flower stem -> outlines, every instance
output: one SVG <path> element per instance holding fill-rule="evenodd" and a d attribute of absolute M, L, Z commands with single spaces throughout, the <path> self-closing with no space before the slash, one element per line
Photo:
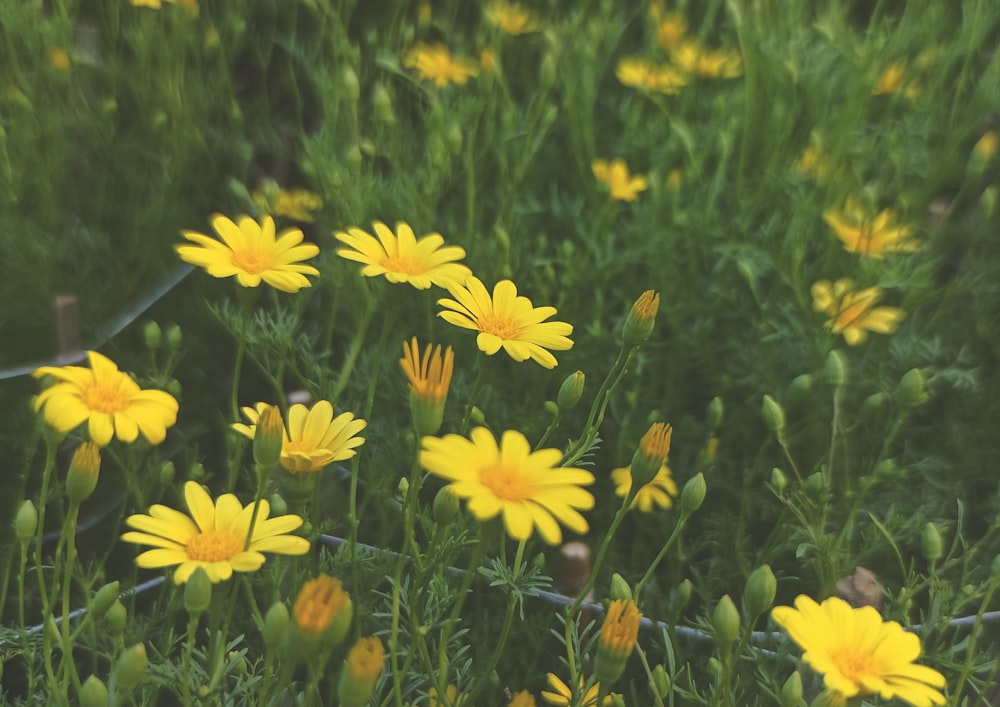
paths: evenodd
<path fill-rule="evenodd" d="M 473 409 L 486 379 L 489 366 L 486 357 L 481 355 L 478 359 L 478 369 L 477 376 L 464 413 L 460 427 L 460 434 L 464 435 L 467 433 Z"/>
<path fill-rule="evenodd" d="M 398 647 L 400 612 L 402 575 L 408 554 L 413 545 L 414 520 L 418 498 L 418 486 L 420 475 L 419 457 L 415 454 L 411 470 L 409 484 L 404 502 L 404 536 L 402 549 L 397 558 L 392 587 L 392 615 L 389 648 L 393 682 L 392 691 L 397 707 L 403 707 L 402 694 L 402 678 L 398 664 Z"/>
<path fill-rule="evenodd" d="M 448 680 L 448 646 L 466 599 L 470 591 L 472 582 L 477 575 L 485 553 L 486 545 L 485 533 L 481 524 L 479 539 L 470 559 L 469 565 L 463 576 L 463 580 L 459 590 L 457 599 L 445 623 L 439 646 L 439 670 L 436 687 L 438 695 L 446 695 Z"/>
<path fill-rule="evenodd" d="M 599 388 L 590 412 L 583 432 L 580 437 L 567 451 L 562 462 L 562 466 L 570 466 L 586 453 L 595 439 L 603 421 L 606 409 L 612 393 L 627 371 L 628 366 L 638 347 L 633 347 L 628 350 L 623 345 L 611 369 Z"/>
<path fill-rule="evenodd" d="M 689 516 L 683 513 L 679 518 L 677 524 L 658 554 L 653 561 L 641 579 L 636 585 L 633 593 L 637 603 L 641 595 L 641 591 L 652 576 L 659 564 L 673 545 L 679 538 Z"/>
<path fill-rule="evenodd" d="M 242 365 L 245 354 L 247 333 L 253 303 L 248 297 L 241 297 L 242 307 L 240 333 L 238 337 L 236 357 L 234 363 L 233 377 L 231 391 L 231 420 L 239 422 L 238 395 Z"/>

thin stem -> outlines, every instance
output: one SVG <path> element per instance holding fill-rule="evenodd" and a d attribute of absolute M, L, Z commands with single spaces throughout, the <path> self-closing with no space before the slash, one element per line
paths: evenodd
<path fill-rule="evenodd" d="M 472 582 L 477 575 L 485 553 L 486 544 L 485 533 L 481 525 L 480 537 L 470 559 L 469 565 L 465 573 L 459 590 L 457 599 L 445 623 L 440 642 L 438 659 L 439 669 L 436 686 L 438 695 L 446 695 L 448 680 L 448 646 L 466 599 L 470 591 Z"/>
<path fill-rule="evenodd" d="M 404 536 L 402 549 L 397 558 L 393 579 L 392 598 L 392 617 L 389 644 L 389 649 L 393 683 L 392 692 L 398 707 L 403 707 L 402 694 L 402 675 L 399 670 L 398 661 L 398 647 L 401 595 L 402 574 L 413 539 L 413 530 L 417 500 L 417 488 L 420 472 L 419 457 L 415 454 L 411 470 L 409 484 L 404 502 Z"/>
<path fill-rule="evenodd" d="M 63 670 L 68 673 L 78 694 L 81 688 L 81 684 L 72 655 L 70 635 L 70 593 L 73 571 L 76 559 L 75 535 L 79 512 L 79 504 L 72 501 L 63 531 L 67 539 L 67 543 L 62 592 L 62 610 L 61 631 L 63 644 L 66 648 L 62 662 Z"/>
<path fill-rule="evenodd" d="M 45 521 L 45 517 L 49 487 L 55 463 L 56 446 L 55 442 L 47 440 L 46 449 L 46 457 L 41 488 L 39 496 L 38 520 L 34 542 L 34 548 L 33 559 L 38 580 L 41 598 L 43 603 L 42 611 L 43 617 L 49 613 L 51 605 L 45 583 L 42 561 L 42 551 Z"/>
<path fill-rule="evenodd" d="M 197 615 L 191 614 L 189 618 L 187 629 L 187 638 L 182 658 L 182 673 L 184 677 L 182 681 L 182 688 L 184 699 L 184 704 L 189 705 L 193 704 L 191 690 L 191 670 L 190 666 L 196 638 L 197 627 L 199 619 Z"/>
<path fill-rule="evenodd" d="M 534 450 L 538 450 L 544 444 L 559 425 L 562 419 L 562 411 L 558 410 L 547 428 L 539 440 L 534 447 Z"/>
<path fill-rule="evenodd" d="M 234 364 L 232 386 L 231 390 L 230 409 L 232 421 L 239 421 L 238 394 L 242 365 L 245 354 L 247 333 L 252 307 L 251 302 L 245 298 L 241 298 L 242 304 L 240 331 L 238 338 L 238 347 Z"/>
<path fill-rule="evenodd" d="M 637 601 L 641 596 L 642 589 L 652 576 L 659 564 L 673 545 L 679 538 L 689 516 L 683 513 L 678 519 L 678 521 L 673 531 L 641 579 L 636 585 L 633 594 Z"/>
<path fill-rule="evenodd" d="M 467 433 L 473 409 L 486 379 L 489 366 L 484 354 L 477 359 L 478 367 L 477 376 L 465 410 L 459 430 L 462 435 Z"/>

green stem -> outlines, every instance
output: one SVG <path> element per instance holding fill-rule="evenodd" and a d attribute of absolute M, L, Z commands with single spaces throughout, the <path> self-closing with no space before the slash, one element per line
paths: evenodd
<path fill-rule="evenodd" d="M 639 656 L 646 674 L 649 691 L 653 698 L 657 707 L 665 707 L 661 697 L 653 679 L 653 675 L 645 653 L 637 642 L 635 649 Z M 598 704 L 604 704 L 599 701 Z"/>
<path fill-rule="evenodd" d="M 438 666 L 439 670 L 436 686 L 438 695 L 446 695 L 448 680 L 448 646 L 466 599 L 470 591 L 472 582 L 478 574 L 485 553 L 486 545 L 484 526 L 481 525 L 479 540 L 473 552 L 467 569 L 465 573 L 454 605 L 446 620 L 439 645 Z"/>
<path fill-rule="evenodd" d="M 682 513 L 673 531 L 641 579 L 636 585 L 633 594 L 637 601 L 641 598 L 641 594 L 642 590 L 651 577 L 658 566 L 672 546 L 680 537 L 682 531 L 690 515 Z"/>
<path fill-rule="evenodd" d="M 375 307 L 369 303 L 358 327 L 348 355 L 345 359 L 338 374 L 333 390 L 330 396 L 330 401 L 336 406 L 339 397 L 343 392 L 365 343 L 366 334 L 375 313 Z"/>
<path fill-rule="evenodd" d="M 583 432 L 580 437 L 567 451 L 562 462 L 562 466 L 570 466 L 580 459 L 587 451 L 595 439 L 603 420 L 612 393 L 627 371 L 628 366 L 638 347 L 634 347 L 628 350 L 623 346 L 620 350 L 617 358 L 598 391 L 591 409 Z"/>
<path fill-rule="evenodd" d="M 258 480 L 252 514 L 250 521 L 244 546 L 244 551 L 249 550 L 251 544 L 259 510 L 263 498 L 266 493 L 269 481 L 269 471 L 256 464 L 257 476 Z"/>
<path fill-rule="evenodd" d="M 70 598 L 73 570 L 75 566 L 76 556 L 75 536 L 79 512 L 79 504 L 72 501 L 70 507 L 63 530 L 67 544 L 62 591 L 62 618 L 60 626 L 65 653 L 62 660 L 63 671 L 68 673 L 78 694 L 81 688 L 81 684 L 72 653 L 70 635 Z"/>
<path fill-rule="evenodd" d="M 976 620 L 967 639 L 967 646 L 961 672 L 952 694 L 961 695 L 964 684 L 973 671 L 973 660 L 975 656 L 977 643 L 980 631 L 983 626 L 982 618 L 998 588 L 998 579 L 993 579 L 989 585 L 976 616 Z"/>
<path fill-rule="evenodd" d="M 562 411 L 558 410 L 547 428 L 539 440 L 534 447 L 534 450 L 538 450 L 548 439 L 555 430 L 556 430 L 562 419 Z"/>
<path fill-rule="evenodd" d="M 199 618 L 197 615 L 191 614 L 188 621 L 186 642 L 182 658 L 182 688 L 185 705 L 192 705 L 191 682 L 191 660 L 196 640 L 196 635 Z"/>
<path fill-rule="evenodd" d="M 42 551 L 47 501 L 50 483 L 55 464 L 56 446 L 55 442 L 47 440 L 46 449 L 46 457 L 38 505 L 38 520 L 34 542 L 33 560 L 38 581 L 42 603 L 42 614 L 44 618 L 49 612 L 52 604 L 47 593 L 42 562 Z"/>
<path fill-rule="evenodd" d="M 459 431 L 463 436 L 467 433 L 473 409 L 486 379 L 489 366 L 489 360 L 483 355 L 477 359 L 478 367 L 477 376 L 471 393 L 465 409 Z"/>
<path fill-rule="evenodd" d="M 402 675 L 399 670 L 398 661 L 398 647 L 401 595 L 401 586 L 403 570 L 410 550 L 412 546 L 415 515 L 418 498 L 418 487 L 420 472 L 419 457 L 415 455 L 411 469 L 409 484 L 404 502 L 404 536 L 402 549 L 397 558 L 393 579 L 392 600 L 392 614 L 389 649 L 393 683 L 392 691 L 397 707 L 403 707 L 402 694 Z"/>
<path fill-rule="evenodd" d="M 231 390 L 230 409 L 232 421 L 239 421 L 238 395 L 241 372 L 243 361 L 245 355 L 247 332 L 249 325 L 250 316 L 252 311 L 252 305 L 249 299 L 241 297 L 242 305 L 242 309 L 240 331 L 238 338 L 238 347 L 234 364 L 232 386 Z"/>

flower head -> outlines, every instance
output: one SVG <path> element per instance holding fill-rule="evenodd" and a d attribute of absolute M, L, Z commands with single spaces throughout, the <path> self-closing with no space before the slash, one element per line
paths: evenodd
<path fill-rule="evenodd" d="M 625 162 L 621 159 L 615 159 L 610 162 L 602 159 L 595 159 L 592 164 L 592 170 L 595 177 L 600 181 L 607 183 L 609 187 L 611 199 L 621 201 L 637 201 L 638 193 L 647 189 L 648 185 L 648 180 L 645 175 L 631 175 Z"/>
<path fill-rule="evenodd" d="M 311 409 L 301 404 L 292 405 L 288 412 L 288 426 L 284 429 L 280 465 L 293 474 L 308 474 L 316 472 L 334 462 L 352 458 L 356 453 L 356 448 L 364 444 L 365 438 L 355 436 L 366 427 L 367 421 L 355 418 L 354 413 L 344 412 L 335 418 L 332 404 L 327 401 L 319 401 Z M 267 407 L 267 403 L 258 403 L 256 408 L 244 407 L 243 412 L 251 424 L 236 423 L 232 425 L 233 429 L 250 438 L 255 439 L 260 416 Z"/>
<path fill-rule="evenodd" d="M 100 446 L 106 446 L 114 436 L 126 443 L 134 442 L 140 432 L 151 444 L 159 444 L 165 439 L 166 429 L 175 424 L 178 407 L 177 401 L 165 391 L 142 389 L 112 361 L 99 353 L 91 351 L 87 354 L 90 368 L 74 366 L 56 367 L 47 366 L 36 369 L 32 375 L 37 378 L 47 375 L 53 376 L 58 382 L 40 393 L 35 402 L 36 411 L 44 408 L 44 417 L 49 424 L 60 432 L 67 433 L 87 421 L 90 439 Z"/>
<path fill-rule="evenodd" d="M 672 436 L 672 426 L 666 423 L 656 422 L 651 425 L 641 440 L 633 456 L 630 468 L 630 473 L 633 479 L 644 487 L 653 481 L 665 464 L 669 453 Z"/>
<path fill-rule="evenodd" d="M 671 507 L 672 501 L 678 494 L 678 488 L 667 465 L 663 464 L 652 480 L 641 487 L 630 505 L 630 509 L 638 507 L 639 511 L 645 513 L 652 511 L 654 506 L 664 509 Z M 623 498 L 627 496 L 632 486 L 631 465 L 626 467 L 614 469 L 611 473 L 612 480 L 616 486 L 615 494 Z"/>
<path fill-rule="evenodd" d="M 244 507 L 234 494 L 224 494 L 214 501 L 198 483 L 189 480 L 183 489 L 190 516 L 160 504 L 151 505 L 148 515 L 136 514 L 126 518 L 126 525 L 136 530 L 123 533 L 121 540 L 155 547 L 136 556 L 136 564 L 146 569 L 179 565 L 173 576 L 175 584 L 185 583 L 198 567 L 203 567 L 213 583 L 228 579 L 233 571 L 252 572 L 260 568 L 265 561 L 264 552 L 299 556 L 309 551 L 310 543 L 304 538 L 287 534 L 302 525 L 302 519 L 295 514 L 268 518 L 270 507 L 266 499 L 261 500 L 249 544 L 247 544 L 254 504 Z"/>
<path fill-rule="evenodd" d="M 845 250 L 881 259 L 885 253 L 896 252 L 913 252 L 919 249 L 920 244 L 911 238 L 912 228 L 897 225 L 894 209 L 886 209 L 873 216 L 855 201 L 849 200 L 843 211 L 827 210 L 822 217 L 843 243 Z"/>
<path fill-rule="evenodd" d="M 311 213 L 323 207 L 323 201 L 319 196 L 308 190 L 299 188 L 287 190 L 279 187 L 273 180 L 268 180 L 250 195 L 254 204 L 261 213 L 272 216 L 280 216 L 306 223 L 312 223 L 316 220 Z"/>
<path fill-rule="evenodd" d="M 265 216 L 259 224 L 248 216 L 240 216 L 235 223 L 225 216 L 215 215 L 210 222 L 222 241 L 191 231 L 182 231 L 183 237 L 197 245 L 180 244 L 174 247 L 182 260 L 203 268 L 213 277 L 222 278 L 235 276 L 242 287 L 258 287 L 262 281 L 281 291 L 294 293 L 311 284 L 305 275 L 318 275 L 319 271 L 314 267 L 300 263 L 317 255 L 320 251 L 314 243 L 301 244 L 304 237 L 301 230 L 294 228 L 286 229 L 276 236 L 273 218 Z"/>
<path fill-rule="evenodd" d="M 648 340 L 653 330 L 656 315 L 658 311 L 660 302 L 660 294 L 652 290 L 647 290 L 642 293 L 633 304 L 623 326 L 622 335 L 624 343 L 628 346 L 636 346 Z"/>
<path fill-rule="evenodd" d="M 677 48 L 685 36 L 687 31 L 687 26 L 683 16 L 678 13 L 670 12 L 658 12 L 655 18 L 657 21 L 657 40 L 659 45 L 664 49 L 671 51 Z"/>
<path fill-rule="evenodd" d="M 417 289 L 428 289 L 432 284 L 441 287 L 463 282 L 472 273 L 469 268 L 458 262 L 465 257 L 465 250 L 458 246 L 444 246 L 444 240 L 439 233 L 429 233 L 417 239 L 409 225 L 400 221 L 396 226 L 397 236 L 384 223 L 376 221 L 373 225 L 378 239 L 356 227 L 349 228 L 347 232 L 339 231 L 334 236 L 349 247 L 337 249 L 337 254 L 343 258 L 365 264 L 361 274 L 369 278 L 384 275 L 390 283 L 408 283 Z"/>
<path fill-rule="evenodd" d="M 815 144 L 810 144 L 803 151 L 794 166 L 795 172 L 805 177 L 812 178 L 819 182 L 825 181 L 832 171 L 832 166 L 829 160 L 823 153 L 819 146 Z"/>
<path fill-rule="evenodd" d="M 338 683 L 338 697 L 341 707 L 361 707 L 366 704 L 384 667 L 385 650 L 381 640 L 375 637 L 362 637 L 354 644 L 348 653 Z"/>
<path fill-rule="evenodd" d="M 558 467 L 563 453 L 557 449 L 532 450 L 527 440 L 520 432 L 509 430 L 503 433 L 500 444 L 488 429 L 480 427 L 472 430 L 470 439 L 454 434 L 438 437 L 424 436 L 419 458 L 420 463 L 427 471 L 450 481 L 450 487 L 456 496 L 468 499 L 468 509 L 477 519 L 484 521 L 502 515 L 508 535 L 517 540 L 527 540 L 536 527 L 544 540 L 552 546 L 562 541 L 560 523 L 577 533 L 586 533 L 589 525 L 578 511 L 594 507 L 594 497 L 581 487 L 592 484 L 595 476 L 582 469 Z"/>
<path fill-rule="evenodd" d="M 306 582 L 299 592 L 294 605 L 292 615 L 296 626 L 301 635 L 310 638 L 322 637 L 331 645 L 335 645 L 342 640 L 350 626 L 353 614 L 353 606 L 349 593 L 344 590 L 340 581 L 327 575 L 321 575 Z"/>
<path fill-rule="evenodd" d="M 509 2 L 505 0 L 493 0 L 486 9 L 486 16 L 490 23 L 508 34 L 517 35 L 534 32 L 539 29 L 538 18 L 530 9 L 518 2 Z"/>
<path fill-rule="evenodd" d="M 454 366 L 454 354 L 450 345 L 445 351 L 443 357 L 440 345 L 435 347 L 428 345 L 421 358 L 416 336 L 409 342 L 403 342 L 404 357 L 399 361 L 409 381 L 411 414 L 419 432 L 423 434 L 435 434 L 439 429 L 443 418 L 444 404 L 448 393 Z"/>
<path fill-rule="evenodd" d="M 457 326 L 478 331 L 477 344 L 480 350 L 489 355 L 495 354 L 501 347 L 517 362 L 530 358 L 546 368 L 553 368 L 558 363 L 549 350 L 569 350 L 574 343 L 568 338 L 574 328 L 569 323 L 544 321 L 558 312 L 554 307 L 546 306 L 535 308 L 527 297 L 517 295 L 516 285 L 508 279 L 497 283 L 491 296 L 479 278 L 470 276 L 463 285 L 452 285 L 448 288 L 454 299 L 442 299 L 437 302 L 446 309 L 437 315 Z"/>
<path fill-rule="evenodd" d="M 78 504 L 91 495 L 97 484 L 101 462 L 100 449 L 94 442 L 88 441 L 80 445 L 74 453 L 67 474 L 67 494 L 73 504 Z"/>
<path fill-rule="evenodd" d="M 641 616 L 634 601 L 618 599 L 611 602 L 600 630 L 597 654 L 594 665 L 595 676 L 607 685 L 614 683 L 621 675 L 637 640 Z"/>
<path fill-rule="evenodd" d="M 947 685 L 944 676 L 931 668 L 914 663 L 921 650 L 919 638 L 893 621 L 884 622 L 875 608 L 867 606 L 855 609 L 839 597 L 831 597 L 818 604 L 808 596 L 801 595 L 795 599 L 795 607 L 781 606 L 773 608 L 770 616 L 804 649 L 803 660 L 823 676 L 826 687 L 844 697 L 879 694 L 884 699 L 897 698 L 917 707 L 946 704 L 946 700 L 939 690 Z"/>
<path fill-rule="evenodd" d="M 543 691 L 541 695 L 543 700 L 548 704 L 563 707 L 569 707 L 572 703 L 572 691 L 566 684 L 553 673 L 547 673 L 548 684 L 552 691 Z M 597 707 L 601 684 L 596 683 L 583 695 L 582 707 Z M 610 707 L 615 703 L 610 695 L 604 698 L 602 707 Z M 584 678 L 580 676 L 578 689 L 583 690 Z"/>
<path fill-rule="evenodd" d="M 742 58 L 739 51 L 711 49 L 702 45 L 695 40 L 685 40 L 678 45 L 673 55 L 674 61 L 687 73 L 705 78 L 734 78 L 740 76 L 742 72 Z"/>
<path fill-rule="evenodd" d="M 424 80 L 431 80 L 440 88 L 452 83 L 462 85 L 466 83 L 469 78 L 478 74 L 478 67 L 474 61 L 465 57 L 453 57 L 448 48 L 441 44 L 430 45 L 423 43 L 418 43 L 409 49 L 404 56 L 404 65 L 417 71 L 419 77 Z"/>
<path fill-rule="evenodd" d="M 907 61 L 896 61 L 889 65 L 880 75 L 872 89 L 872 95 L 880 95 L 896 93 L 901 93 L 908 98 L 916 97 L 922 92 L 918 82 L 907 76 Z"/>
<path fill-rule="evenodd" d="M 880 299 L 882 291 L 877 286 L 858 291 L 852 291 L 853 282 L 847 278 L 838 280 L 834 283 L 824 280 L 814 283 L 811 289 L 814 309 L 825 313 L 828 317 L 827 327 L 835 334 L 842 333 L 847 344 L 852 346 L 863 343 L 866 339 L 869 331 L 884 334 L 893 333 L 905 314 L 902 309 L 891 307 L 874 307 L 875 303 Z"/>
<path fill-rule="evenodd" d="M 623 85 L 671 95 L 679 93 L 680 89 L 687 84 L 687 79 L 682 71 L 671 65 L 658 65 L 637 57 L 621 57 L 616 67 L 616 76 Z"/>

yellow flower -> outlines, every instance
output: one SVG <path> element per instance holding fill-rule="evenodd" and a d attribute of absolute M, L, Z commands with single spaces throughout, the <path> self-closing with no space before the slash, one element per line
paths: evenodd
<path fill-rule="evenodd" d="M 307 474 L 319 471 L 331 463 L 352 458 L 356 453 L 356 448 L 364 444 L 365 438 L 355 436 L 366 427 L 367 421 L 355 418 L 353 413 L 345 412 L 334 418 L 332 404 L 327 401 L 319 401 L 310 409 L 301 404 L 292 405 L 288 412 L 288 426 L 284 429 L 280 465 L 293 474 Z M 253 440 L 256 434 L 257 423 L 267 403 L 258 403 L 255 408 L 245 407 L 241 409 L 251 424 L 234 423 L 232 428 Z"/>
<path fill-rule="evenodd" d="M 421 79 L 433 81 L 437 87 L 444 87 L 450 83 L 465 84 L 469 78 L 478 75 L 478 68 L 473 60 L 459 56 L 453 57 L 447 47 L 441 44 L 430 45 L 422 43 L 418 43 L 409 49 L 404 56 L 404 66 L 415 69 Z"/>
<path fill-rule="evenodd" d="M 349 228 L 347 232 L 339 231 L 334 234 L 337 239 L 350 247 L 338 249 L 337 254 L 343 258 L 365 264 L 361 274 L 369 278 L 384 275 L 390 283 L 408 283 L 417 289 L 428 289 L 432 284 L 441 287 L 463 282 L 472 272 L 468 267 L 458 262 L 465 257 L 465 250 L 458 246 L 445 246 L 443 237 L 437 233 L 426 234 L 417 239 L 411 227 L 402 221 L 396 225 L 397 236 L 382 222 L 376 220 L 373 224 L 377 238 L 356 227 Z"/>
<path fill-rule="evenodd" d="M 517 295 L 516 285 L 509 280 L 501 280 L 494 288 L 492 297 L 478 278 L 470 276 L 463 285 L 452 285 L 448 288 L 454 299 L 442 299 L 437 302 L 446 309 L 437 315 L 453 325 L 478 331 L 477 346 L 486 354 L 493 355 L 502 347 L 516 362 L 530 359 L 551 370 L 558 362 L 549 350 L 569 350 L 574 343 L 568 338 L 574 328 L 569 323 L 544 321 L 558 312 L 554 307 L 546 306 L 535 308 L 527 297 Z"/>
<path fill-rule="evenodd" d="M 536 701 L 532 694 L 526 690 L 523 690 L 513 695 L 508 707 L 536 707 Z"/>
<path fill-rule="evenodd" d="M 973 149 L 973 154 L 979 159 L 983 161 L 987 161 L 996 153 L 1000 139 L 997 130 L 990 129 L 985 131 L 976 143 Z"/>
<path fill-rule="evenodd" d="M 314 243 L 300 244 L 304 238 L 301 230 L 293 228 L 282 231 L 276 238 L 274 220 L 266 215 L 260 224 L 248 216 L 238 216 L 238 225 L 223 215 L 214 215 L 211 220 L 212 225 L 223 241 L 192 231 L 182 231 L 183 236 L 197 245 L 178 244 L 175 249 L 183 260 L 205 269 L 209 275 L 219 278 L 236 276 L 239 284 L 245 287 L 257 287 L 263 281 L 278 290 L 293 293 L 311 284 L 304 275 L 319 275 L 318 269 L 300 262 L 318 255 L 319 249 Z"/>
<path fill-rule="evenodd" d="M 461 707 L 465 704 L 467 695 L 464 693 L 458 693 L 456 685 L 450 683 L 445 690 L 448 703 L 437 699 L 438 695 L 436 687 L 431 687 L 428 692 L 428 696 L 427 707 L 444 707 L 446 703 L 454 707 Z"/>
<path fill-rule="evenodd" d="M 572 703 L 572 690 L 553 673 L 547 673 L 547 680 L 552 692 L 545 691 L 541 692 L 542 699 L 548 704 L 563 707 L 569 707 Z M 599 695 L 600 686 L 598 682 L 590 688 L 583 697 L 582 707 L 596 707 Z M 612 696 L 606 696 L 601 707 L 609 707 L 614 704 Z M 579 682 L 579 689 L 582 690 L 585 683 L 581 675 Z"/>
<path fill-rule="evenodd" d="M 894 332 L 905 314 L 902 309 L 891 307 L 876 307 L 872 306 L 881 298 L 881 290 L 877 286 L 855 292 L 851 290 L 853 284 L 851 279 L 838 279 L 834 284 L 824 280 L 814 283 L 811 289 L 814 310 L 826 313 L 828 319 L 827 326 L 835 334 L 841 333 L 848 345 L 858 345 L 865 341 L 869 331 L 885 334 Z"/>
<path fill-rule="evenodd" d="M 903 61 L 896 61 L 888 66 L 879 77 L 872 89 L 872 95 L 881 95 L 902 92 L 905 97 L 912 98 L 918 96 L 921 92 L 920 86 L 915 80 L 907 78 L 907 63 Z"/>
<path fill-rule="evenodd" d="M 480 50 L 480 60 L 483 70 L 489 72 L 493 72 L 496 67 L 496 57 L 495 50 L 491 47 L 486 46 Z"/>
<path fill-rule="evenodd" d="M 539 27 L 537 16 L 528 8 L 518 2 L 508 2 L 504 0 L 496 0 L 488 5 L 486 15 L 491 24 L 512 35 L 518 35 L 538 31 Z"/>
<path fill-rule="evenodd" d="M 658 16 L 657 29 L 657 40 L 659 45 L 668 51 L 676 49 L 680 44 L 686 34 L 687 26 L 683 17 L 677 13 L 670 12 Z"/>
<path fill-rule="evenodd" d="M 840 212 L 832 210 L 824 211 L 823 218 L 843 243 L 845 250 L 870 256 L 876 258 L 882 258 L 887 252 L 913 252 L 919 249 L 920 244 L 911 238 L 912 229 L 907 226 L 900 226 L 896 224 L 895 212 L 891 209 L 885 209 L 873 217 L 855 201 L 849 200 L 844 210 Z"/>
<path fill-rule="evenodd" d="M 183 489 L 190 516 L 160 504 L 151 505 L 148 515 L 136 514 L 127 518 L 125 524 L 134 529 L 120 536 L 123 541 L 155 547 L 136 557 L 136 564 L 143 568 L 158 568 L 179 565 L 173 576 L 175 584 L 185 583 L 198 567 L 203 567 L 213 583 L 228 579 L 233 571 L 252 572 L 260 568 L 265 561 L 265 553 L 299 555 L 307 553 L 311 544 L 304 538 L 287 534 L 302 525 L 302 519 L 295 514 L 268 518 L 270 508 L 267 499 L 261 499 L 249 546 L 244 550 L 249 532 L 254 503 L 244 507 L 234 494 L 223 494 L 214 503 L 206 491 L 196 482 L 188 481 Z"/>
<path fill-rule="evenodd" d="M 594 663 L 594 674 L 600 682 L 611 685 L 620 677 L 636 644 L 641 616 L 634 601 L 618 599 L 611 601 L 600 630 L 597 653 Z"/>
<path fill-rule="evenodd" d="M 279 187 L 275 182 L 268 180 L 252 193 L 251 197 L 255 205 L 261 213 L 272 216 L 280 216 L 306 223 L 313 223 L 315 219 L 311 213 L 323 207 L 323 202 L 321 198 L 308 190 L 299 188 L 288 190 Z"/>
<path fill-rule="evenodd" d="M 48 53 L 50 65 L 55 69 L 61 71 L 69 70 L 71 64 L 69 55 L 65 50 L 59 47 L 50 47 Z"/>
<path fill-rule="evenodd" d="M 622 337 L 625 344 L 629 346 L 636 346 L 648 340 L 652 332 L 660 302 L 660 295 L 651 289 L 643 292 L 635 302 L 626 318 L 622 331 Z"/>
<path fill-rule="evenodd" d="M 592 170 L 595 177 L 600 181 L 607 183 L 609 187 L 611 199 L 621 201 L 637 201 L 638 193 L 647 189 L 648 185 L 648 180 L 645 175 L 638 174 L 632 177 L 626 164 L 623 159 L 615 159 L 610 162 L 602 159 L 595 159 L 592 164 Z"/>
<path fill-rule="evenodd" d="M 129 0 L 130 4 L 137 7 L 148 7 L 154 9 L 161 9 L 161 0 Z M 174 0 L 165 0 L 168 2 L 172 2 Z"/>
<path fill-rule="evenodd" d="M 831 597 L 818 604 L 808 596 L 801 595 L 795 599 L 795 607 L 781 606 L 773 608 L 771 616 L 804 650 L 803 660 L 823 676 L 826 687 L 845 697 L 877 694 L 886 699 L 897 698 L 917 707 L 946 704 L 946 700 L 939 690 L 947 685 L 944 676 L 931 668 L 914 663 L 921 651 L 920 640 L 915 634 L 907 632 L 895 621 L 884 622 L 874 607 L 867 606 L 855 609 L 839 597 Z"/>
<path fill-rule="evenodd" d="M 687 80 L 683 73 L 671 65 L 657 65 L 642 59 L 634 57 L 622 57 L 616 67 L 616 76 L 622 84 L 632 87 L 641 88 L 670 95 L 677 94 L 682 87 L 687 84 Z"/>
<path fill-rule="evenodd" d="M 831 167 L 827 159 L 817 145 L 811 144 L 803 150 L 794 167 L 795 172 L 805 177 L 809 177 L 819 182 L 823 182 L 829 175 L 831 171 Z"/>
<path fill-rule="evenodd" d="M 592 485 L 595 476 L 583 469 L 559 467 L 563 452 L 557 449 L 532 450 L 527 440 L 519 431 L 504 431 L 499 445 L 491 432 L 482 426 L 472 430 L 470 439 L 452 433 L 441 438 L 424 436 L 418 461 L 426 470 L 451 482 L 450 487 L 456 496 L 469 499 L 467 508 L 478 520 L 485 521 L 502 514 L 507 533 L 516 540 L 527 540 L 536 528 L 549 545 L 561 543 L 562 533 L 557 521 L 577 533 L 584 534 L 589 528 L 585 519 L 576 509 L 588 510 L 594 507 L 594 497 L 580 486 Z"/>
<path fill-rule="evenodd" d="M 353 614 L 353 606 L 349 593 L 344 590 L 341 581 L 326 575 L 321 575 L 304 583 L 296 599 L 292 614 L 295 624 L 301 633 L 309 638 L 317 638 L 321 636 L 327 640 L 329 645 L 340 643 L 350 626 Z"/>
<path fill-rule="evenodd" d="M 742 58 L 739 52 L 734 50 L 714 50 L 704 46 L 694 40 L 688 40 L 680 43 L 673 54 L 673 59 L 685 72 L 705 78 L 732 78 L 740 76 L 742 72 Z"/>
<path fill-rule="evenodd" d="M 35 370 L 32 375 L 37 378 L 50 374 L 59 381 L 39 394 L 35 403 L 35 411 L 44 409 L 44 416 L 49 425 L 66 434 L 87 421 L 90 439 L 100 446 L 106 446 L 114 436 L 126 443 L 134 442 L 140 432 L 151 444 L 160 444 L 165 438 L 166 430 L 175 423 L 179 404 L 170 394 L 157 390 L 143 390 L 125 373 L 119 370 L 116 364 L 101 354 L 92 351 L 87 354 L 90 368 L 74 366 L 56 367 L 45 366 Z"/>
<path fill-rule="evenodd" d="M 350 650 L 345 660 L 338 683 L 338 696 L 340 707 L 360 707 L 367 704 L 378 678 L 384 667 L 385 650 L 381 640 L 375 637 L 364 637 L 359 639 Z"/>
<path fill-rule="evenodd" d="M 664 509 L 671 507 L 673 498 L 678 495 L 678 488 L 672 477 L 671 471 L 665 463 L 651 481 L 640 488 L 629 509 L 638 507 L 639 511 L 645 513 L 652 511 L 654 505 Z M 616 487 L 615 491 L 616 495 L 623 498 L 627 496 L 632 486 L 631 466 L 616 469 L 611 472 L 611 477 Z"/>
<path fill-rule="evenodd" d="M 436 434 L 440 427 L 443 417 L 444 405 L 448 392 L 454 368 L 454 354 L 450 346 L 446 349 L 443 358 L 440 345 L 435 347 L 428 345 L 421 359 L 417 340 L 415 336 L 410 343 L 403 343 L 404 357 L 399 361 L 409 381 L 410 387 L 410 406 L 413 419 L 419 434 Z"/>

